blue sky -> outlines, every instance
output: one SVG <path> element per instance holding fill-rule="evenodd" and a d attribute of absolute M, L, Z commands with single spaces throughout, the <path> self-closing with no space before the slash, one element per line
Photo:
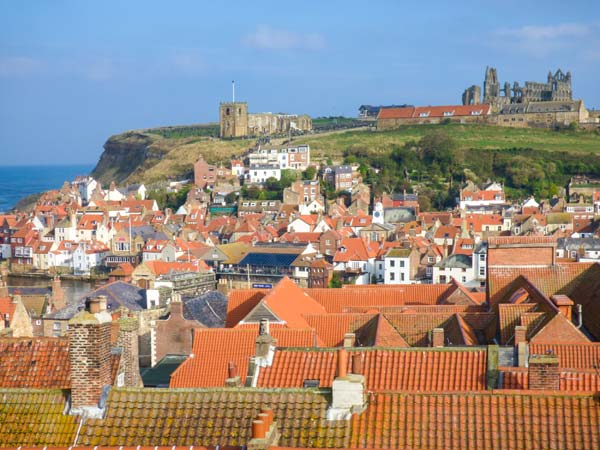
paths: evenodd
<path fill-rule="evenodd" d="M 349 1 L 167 1 L 0 1 L 0 165 L 95 163 L 108 136 L 125 130 L 164 125 L 189 124 L 218 120 L 218 103 L 231 97 L 231 80 L 236 79 L 236 99 L 249 101 L 250 112 L 275 111 L 320 115 L 356 115 L 359 104 L 409 103 L 418 105 L 459 103 L 463 88 L 475 83 L 482 84 L 486 64 L 497 67 L 500 81 L 544 80 L 549 69 L 561 68 L 572 71 L 574 94 L 593 107 L 600 107 L 600 1 L 478 1 L 453 2 Z"/>

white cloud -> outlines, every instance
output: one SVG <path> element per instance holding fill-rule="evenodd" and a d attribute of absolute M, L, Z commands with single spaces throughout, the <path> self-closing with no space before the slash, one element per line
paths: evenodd
<path fill-rule="evenodd" d="M 498 30 L 498 34 L 528 41 L 554 39 L 560 39 L 576 37 L 583 37 L 590 33 L 591 28 L 588 24 L 566 23 L 550 26 L 541 26 L 529 25 L 514 29 L 504 29 Z"/>
<path fill-rule="evenodd" d="M 45 65 L 42 61 L 33 58 L 22 56 L 18 56 L 16 57 L 8 57 L 0 58 L 0 76 L 8 77 L 15 76 L 26 76 L 37 72 L 43 69 Z"/>
<path fill-rule="evenodd" d="M 517 28 L 505 28 L 496 30 L 492 35 L 492 44 L 499 47 L 504 47 L 510 50 L 517 50 L 535 57 L 543 57 L 558 51 L 571 50 L 578 53 L 580 49 L 587 47 L 600 36 L 600 26 L 595 23 L 590 24 L 580 23 L 563 23 L 554 25 L 527 25 Z"/>
<path fill-rule="evenodd" d="M 310 50 L 319 50 L 325 47 L 325 39 L 320 33 L 299 33 L 282 29 L 277 29 L 263 25 L 257 27 L 256 31 L 245 36 L 242 39 L 243 44 L 254 48 L 270 50 L 287 50 L 291 49 Z"/>

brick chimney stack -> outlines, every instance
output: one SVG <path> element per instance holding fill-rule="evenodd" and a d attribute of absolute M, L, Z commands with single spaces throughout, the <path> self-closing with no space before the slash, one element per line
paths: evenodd
<path fill-rule="evenodd" d="M 85 412 L 92 416 L 97 416 L 102 413 L 98 405 L 105 388 L 111 384 L 111 349 L 110 340 L 112 316 L 106 310 L 106 297 L 100 296 L 86 301 L 86 309 L 79 312 L 69 321 L 68 334 L 70 350 L 71 374 L 71 414 L 80 414 Z"/>
<path fill-rule="evenodd" d="M 119 332 L 116 345 L 122 349 L 120 366 L 123 370 L 124 376 L 124 385 L 131 387 L 143 387 L 143 383 L 141 377 L 139 367 L 139 353 L 138 338 L 139 322 L 137 318 L 124 315 L 117 321 L 119 328 Z"/>
<path fill-rule="evenodd" d="M 338 349 L 337 368 L 337 375 L 332 384 L 332 402 L 327 414 L 328 420 L 344 420 L 349 418 L 352 413 L 362 411 L 366 406 L 366 384 L 364 375 L 357 373 L 347 373 L 348 363 L 348 351 L 344 348 Z M 353 356 L 352 366 L 352 370 L 362 371 L 362 361 L 354 360 Z M 356 356 L 361 357 L 361 355 Z"/>
<path fill-rule="evenodd" d="M 52 295 L 51 294 L 52 312 L 63 308 L 66 306 L 64 290 L 62 289 L 60 277 L 59 276 L 55 276 L 52 281 L 51 285 Z"/>
<path fill-rule="evenodd" d="M 529 370 L 528 374 L 529 380 L 529 389 L 534 390 L 559 390 L 560 386 L 560 368 L 558 355 L 552 354 L 545 354 L 543 355 L 531 355 L 529 359 Z"/>
<path fill-rule="evenodd" d="M 570 321 L 572 321 L 572 310 L 574 303 L 568 296 L 564 295 L 554 295 L 550 297 L 552 301 L 559 310 L 559 312 L 563 315 Z"/>
<path fill-rule="evenodd" d="M 270 367 L 272 364 L 276 348 L 277 340 L 272 337 L 269 332 L 269 319 L 261 319 L 259 327 L 259 334 L 255 342 L 255 355 L 251 358 L 245 384 L 247 386 L 256 387 L 260 367 Z"/>
<path fill-rule="evenodd" d="M 435 328 L 432 330 L 432 334 L 431 343 L 432 347 L 444 347 L 444 329 L 442 328 Z"/>

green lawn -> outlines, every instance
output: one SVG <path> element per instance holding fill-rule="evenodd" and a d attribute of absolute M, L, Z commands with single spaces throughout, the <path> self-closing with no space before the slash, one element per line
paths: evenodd
<path fill-rule="evenodd" d="M 497 149 L 522 148 L 530 148 L 538 150 L 590 153 L 600 153 L 600 135 L 592 132 L 580 131 L 575 132 L 540 129 L 519 129 L 470 124 L 469 125 L 450 124 L 446 125 L 431 125 L 407 126 L 397 130 L 380 132 L 365 130 L 353 130 L 294 138 L 296 142 L 308 143 L 311 147 L 311 153 L 316 157 L 339 157 L 345 149 L 353 145 L 367 146 L 371 150 L 379 151 L 383 153 L 388 152 L 393 145 L 401 145 L 410 140 L 418 140 L 425 134 L 433 130 L 442 130 L 452 137 L 464 148 Z"/>

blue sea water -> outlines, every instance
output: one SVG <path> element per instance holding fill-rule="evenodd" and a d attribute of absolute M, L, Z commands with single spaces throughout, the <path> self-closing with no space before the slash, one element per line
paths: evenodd
<path fill-rule="evenodd" d="M 72 181 L 77 175 L 88 175 L 94 167 L 91 163 L 87 165 L 64 165 L 42 166 L 0 166 L 0 212 L 6 212 L 13 208 L 20 199 L 28 195 L 41 192 L 48 190 L 60 188 L 65 181 Z"/>

